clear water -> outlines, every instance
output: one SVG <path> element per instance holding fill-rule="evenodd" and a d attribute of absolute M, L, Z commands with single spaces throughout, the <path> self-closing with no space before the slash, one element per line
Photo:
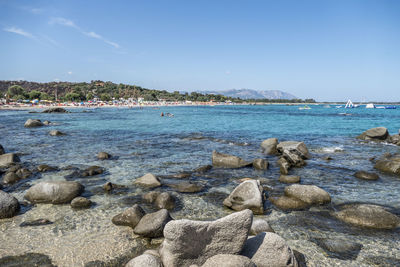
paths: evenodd
<path fill-rule="evenodd" d="M 400 211 L 400 178 L 380 173 L 381 179 L 373 182 L 358 180 L 351 175 L 358 170 L 373 171 L 373 165 L 369 159 L 387 152 L 400 152 L 400 147 L 379 143 L 366 143 L 354 138 L 368 128 L 386 126 L 391 134 L 399 133 L 400 125 L 400 109 L 388 110 L 357 108 L 350 110 L 312 106 L 312 110 L 300 110 L 295 106 L 271 105 L 263 106 L 166 107 L 137 109 L 119 108 L 83 109 L 72 109 L 70 114 L 30 114 L 26 111 L 0 111 L 0 142 L 8 151 L 23 153 L 21 160 L 32 165 L 45 164 L 63 167 L 73 164 L 100 165 L 107 169 L 104 175 L 77 180 L 86 186 L 85 195 L 97 203 L 90 211 L 76 212 L 65 206 L 39 205 L 26 211 L 13 220 L 22 220 L 45 217 L 58 218 L 57 226 L 51 225 L 39 228 L 34 231 L 18 227 L 15 221 L 11 220 L 0 222 L 0 227 L 14 234 L 1 234 L 9 243 L 0 245 L 0 256 L 21 254 L 25 252 L 39 251 L 50 256 L 59 266 L 78 265 L 98 259 L 104 261 L 120 255 L 110 246 L 104 245 L 101 253 L 90 254 L 84 249 L 76 249 L 77 242 L 83 242 L 90 236 L 91 242 L 102 242 L 114 245 L 107 238 L 113 239 L 132 234 L 124 227 L 113 226 L 110 221 L 113 215 L 136 202 L 146 190 L 133 186 L 134 179 L 148 172 L 163 176 L 190 170 L 211 163 L 212 150 L 237 155 L 248 160 L 263 157 L 258 146 L 264 139 L 275 137 L 281 140 L 298 140 L 306 143 L 312 155 L 306 167 L 291 172 L 300 175 L 303 184 L 314 184 L 323 188 L 331 194 L 333 204 L 329 207 L 349 202 L 366 202 L 390 206 L 396 211 Z M 305 254 L 309 266 L 333 265 L 352 266 L 368 266 L 385 262 L 396 265 L 400 260 L 399 231 L 367 231 L 344 225 L 329 216 L 320 216 L 325 210 L 293 212 L 282 212 L 268 205 L 269 209 L 265 216 L 277 233 L 283 236 L 292 247 Z M 238 178 L 249 177 L 261 179 L 274 189 L 269 195 L 280 195 L 285 187 L 278 182 L 279 170 L 276 164 L 277 157 L 267 156 L 272 168 L 264 172 L 256 171 L 250 168 L 235 170 L 219 169 L 189 179 L 205 186 L 205 191 L 193 194 L 174 194 L 179 200 L 179 205 L 172 213 L 174 218 L 213 219 L 228 215 L 231 211 L 223 207 L 222 200 L 238 183 Z M 310 240 L 321 237 L 330 238 L 339 237 L 361 243 L 363 247 L 356 259 L 344 260 L 329 257 L 323 250 Z M 23 124 L 29 118 L 53 121 L 54 125 L 32 129 L 23 128 Z M 28 185 L 47 179 L 63 180 L 69 171 L 45 173 L 37 179 L 28 180 Z M 110 194 L 104 194 L 100 187 L 107 181 L 127 187 Z M 119 158 L 105 161 L 97 161 L 96 154 L 101 151 L 105 151 Z M 13 194 L 22 201 L 26 184 L 13 189 Z M 53 128 L 68 134 L 61 137 L 52 137 L 47 134 Z M 39 232 L 44 239 L 37 247 L 30 243 Z M 60 249 L 55 252 L 50 248 L 56 234 Z M 173 113 L 174 117 L 160 117 L 161 112 Z M 129 249 L 133 249 L 122 241 L 120 246 Z M 25 244 L 17 246 L 16 236 Z M 323 159 L 329 155 L 334 159 L 328 162 Z M 160 190 L 173 191 L 168 186 Z M 352 113 L 349 117 L 338 113 Z M 104 236 L 105 228 L 109 236 Z M 59 229 L 68 229 L 59 233 Z M 150 211 L 150 206 L 144 206 Z"/>

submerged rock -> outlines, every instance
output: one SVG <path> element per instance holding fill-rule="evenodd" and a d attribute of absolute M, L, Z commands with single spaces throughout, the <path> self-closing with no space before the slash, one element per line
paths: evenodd
<path fill-rule="evenodd" d="M 26 253 L 26 254 L 14 256 L 7 256 L 0 258 L 0 266 L 9 267 L 22 267 L 29 266 L 52 267 L 56 267 L 56 265 L 53 265 L 51 260 L 49 256 L 43 254 L 35 253 Z"/>
<path fill-rule="evenodd" d="M 28 189 L 27 193 L 25 194 L 25 198 L 32 203 L 44 203 L 61 204 L 70 203 L 72 199 L 78 196 L 84 191 L 84 187 L 80 183 L 72 181 L 49 181 L 47 182 L 41 182 L 35 185 Z"/>
<path fill-rule="evenodd" d="M 35 119 L 29 119 L 25 122 L 24 127 L 30 128 L 31 127 L 39 127 L 44 126 L 43 122 L 39 121 L 41 120 Z"/>
<path fill-rule="evenodd" d="M 92 201 L 84 197 L 75 197 L 71 202 L 71 206 L 72 208 L 79 209 L 90 208 L 91 204 L 92 206 Z"/>
<path fill-rule="evenodd" d="M 261 148 L 263 153 L 271 155 L 273 155 L 277 154 L 277 150 L 278 140 L 277 138 L 271 138 L 264 140 L 261 144 Z"/>
<path fill-rule="evenodd" d="M 271 227 L 267 221 L 263 219 L 253 219 L 253 220 L 250 231 L 250 235 L 257 235 L 263 232 L 275 232 Z"/>
<path fill-rule="evenodd" d="M 50 136 L 62 136 L 66 134 L 58 130 L 51 130 L 49 133 Z"/>
<path fill-rule="evenodd" d="M 4 154 L 0 155 L 0 166 L 7 166 L 13 163 L 17 163 L 21 161 L 20 160 L 18 156 L 14 153 L 6 153 L 8 154 Z"/>
<path fill-rule="evenodd" d="M 187 181 L 185 181 L 178 183 L 168 184 L 168 186 L 174 189 L 179 192 L 184 193 L 194 193 L 202 191 L 204 188 L 205 187 L 201 185 L 196 183 L 192 183 Z"/>
<path fill-rule="evenodd" d="M 213 150 L 212 157 L 212 163 L 214 167 L 229 168 L 239 168 L 246 167 L 252 165 L 252 162 L 248 162 L 236 156 L 221 153 L 214 151 Z"/>
<path fill-rule="evenodd" d="M 128 262 L 125 266 L 126 267 L 163 267 L 162 263 L 160 258 L 150 254 L 143 254 L 139 256 L 134 258 Z"/>
<path fill-rule="evenodd" d="M 287 183 L 299 183 L 300 181 L 300 176 L 290 175 L 280 175 L 279 180 L 280 182 Z"/>
<path fill-rule="evenodd" d="M 57 169 L 57 168 L 44 164 L 40 165 L 37 168 L 38 171 L 41 172 L 53 171 Z"/>
<path fill-rule="evenodd" d="M 152 188 L 161 186 L 161 183 L 158 178 L 154 175 L 150 173 L 147 173 L 147 174 L 141 177 L 136 179 L 134 183 L 135 184 L 143 186 L 150 187 Z"/>
<path fill-rule="evenodd" d="M 174 208 L 175 206 L 175 199 L 173 196 L 166 192 L 163 192 L 157 196 L 154 203 L 157 208 L 161 209 L 165 209 L 169 210 Z"/>
<path fill-rule="evenodd" d="M 398 154 L 396 155 L 392 155 L 388 154 L 390 155 L 385 155 L 376 161 L 376 163 L 374 167 L 375 168 L 383 172 L 384 172 L 397 175 L 400 176 L 400 155 Z"/>
<path fill-rule="evenodd" d="M 386 127 L 377 127 L 376 128 L 372 128 L 366 131 L 357 137 L 358 139 L 367 140 L 385 140 L 389 137 L 389 133 Z"/>
<path fill-rule="evenodd" d="M 331 198 L 329 194 L 324 190 L 314 185 L 305 185 L 296 184 L 285 187 L 285 195 L 291 197 L 296 198 L 310 205 L 319 205 L 326 204 L 331 202 Z"/>
<path fill-rule="evenodd" d="M 346 205 L 340 211 L 335 213 L 336 217 L 344 222 L 358 226 L 379 229 L 394 229 L 400 226 L 400 218 L 394 214 L 388 211 L 383 207 L 378 205 L 366 204 L 352 204 Z"/>
<path fill-rule="evenodd" d="M 262 170 L 267 170 L 269 166 L 269 162 L 267 160 L 263 159 L 255 159 L 253 162 L 253 166 L 255 169 Z"/>
<path fill-rule="evenodd" d="M 98 175 L 103 173 L 104 172 L 104 168 L 97 166 L 91 166 L 89 167 L 83 171 L 82 172 L 81 174 L 83 177 L 92 176 Z"/>
<path fill-rule="evenodd" d="M 281 196 L 279 197 L 270 197 L 268 200 L 277 207 L 282 210 L 301 210 L 306 208 L 310 205 L 304 202 L 299 199 L 291 197 L 285 196 Z"/>
<path fill-rule="evenodd" d="M 38 226 L 53 224 L 54 223 L 47 219 L 39 219 L 31 221 L 26 221 L 22 222 L 19 226 L 21 227 Z"/>
<path fill-rule="evenodd" d="M 357 178 L 365 180 L 378 180 L 379 178 L 379 176 L 377 174 L 364 171 L 358 171 L 353 175 Z"/>
<path fill-rule="evenodd" d="M 145 237 L 153 238 L 162 237 L 164 228 L 167 223 L 172 220 L 169 213 L 167 209 L 162 209 L 156 212 L 144 215 L 134 229 L 134 233 Z"/>
<path fill-rule="evenodd" d="M 194 170 L 194 172 L 199 173 L 204 173 L 210 171 L 212 169 L 212 165 L 204 165 L 206 166 L 202 166 Z"/>
<path fill-rule="evenodd" d="M 97 154 L 97 158 L 100 160 L 104 160 L 109 159 L 113 156 L 106 152 L 100 152 Z"/>
<path fill-rule="evenodd" d="M 227 198 L 223 202 L 224 205 L 230 208 L 238 211 L 247 209 L 251 209 L 255 214 L 263 214 L 264 210 L 263 205 L 263 196 L 262 198 L 263 189 L 261 186 L 259 181 L 255 180 L 247 180 L 238 185 Z"/>
<path fill-rule="evenodd" d="M 59 107 L 54 107 L 56 108 L 50 108 L 43 111 L 41 112 L 44 113 L 70 113 L 69 111 L 63 108 Z"/>
<path fill-rule="evenodd" d="M 250 259 L 244 256 L 239 255 L 225 254 L 219 254 L 209 258 L 201 267 L 214 267 L 218 266 L 231 267 L 257 267 Z"/>
<path fill-rule="evenodd" d="M 215 221 L 194 221 L 185 219 L 172 221 L 167 224 L 164 230 L 164 240 L 160 249 L 160 253 L 162 261 L 165 267 L 184 266 L 189 266 L 193 264 L 202 265 L 210 257 L 220 254 L 236 254 L 240 253 L 247 238 L 252 223 L 253 213 L 249 210 L 245 210 L 240 212 L 237 212 Z"/>
<path fill-rule="evenodd" d="M 298 264 L 293 252 L 287 244 L 285 240 L 278 235 L 270 232 L 261 233 L 254 237 L 249 238 L 246 242 L 242 251 L 241 254 L 251 259 L 251 261 L 255 263 L 257 267 L 280 267 L 284 266 L 297 267 Z"/>
<path fill-rule="evenodd" d="M 6 218 L 10 218 L 16 215 L 20 209 L 20 207 L 19 203 L 17 199 L 11 195 L 5 192 L 0 190 L 0 219 Z"/>
<path fill-rule="evenodd" d="M 362 244 L 342 239 L 329 238 L 317 238 L 311 240 L 325 250 L 326 253 L 331 257 L 340 259 L 345 260 L 355 260 L 357 257 L 362 247 L 363 247 Z"/>
<path fill-rule="evenodd" d="M 129 227 L 135 228 L 136 226 L 143 217 L 145 214 L 144 210 L 138 205 L 136 204 L 131 207 L 127 209 L 123 212 L 117 215 L 112 218 L 112 222 L 116 225 L 131 226 Z"/>

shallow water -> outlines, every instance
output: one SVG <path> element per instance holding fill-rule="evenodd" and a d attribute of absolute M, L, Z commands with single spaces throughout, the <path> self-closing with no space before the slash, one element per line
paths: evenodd
<path fill-rule="evenodd" d="M 74 109 L 68 114 L 30 114 L 26 111 L 0 111 L 0 143 L 10 152 L 22 153 L 21 160 L 32 165 L 46 164 L 62 167 L 74 164 L 103 166 L 107 171 L 100 176 L 75 179 L 85 185 L 85 195 L 97 204 L 91 210 L 73 211 L 67 206 L 40 205 L 24 209 L 22 214 L 13 219 L 0 221 L 0 239 L 8 241 L 0 243 L 0 257 L 35 252 L 49 255 L 55 264 L 61 266 L 81 266 L 90 261 L 98 260 L 105 261 L 118 257 L 134 248 L 131 229 L 114 226 L 111 222 L 112 216 L 129 206 L 140 201 L 140 196 L 147 190 L 132 186 L 135 178 L 149 172 L 159 175 L 167 175 L 190 170 L 211 163 L 211 154 L 213 150 L 240 156 L 248 160 L 263 157 L 258 146 L 265 138 L 276 137 L 280 140 L 297 140 L 306 142 L 312 156 L 306 167 L 291 172 L 301 176 L 302 184 L 314 184 L 328 191 L 332 197 L 332 205 L 312 211 L 281 212 L 267 203 L 268 209 L 265 216 L 277 233 L 284 237 L 293 248 L 305 254 L 309 266 L 334 265 L 350 266 L 395 265 L 400 262 L 399 231 L 373 231 L 355 228 L 339 222 L 328 214 L 339 204 L 351 202 L 365 202 L 391 206 L 395 212 L 400 212 L 400 178 L 380 173 L 381 180 L 375 181 L 365 181 L 354 178 L 353 173 L 358 170 L 373 171 L 373 164 L 369 159 L 387 152 L 400 152 L 400 147 L 379 143 L 367 143 L 354 139 L 358 134 L 372 127 L 386 126 L 391 134 L 397 133 L 400 127 L 400 110 L 358 109 L 348 110 L 315 106 L 310 110 L 300 110 L 294 106 L 263 106 L 166 107 L 158 109 L 148 108 L 141 109 L 115 108 L 91 109 L 87 112 L 81 112 L 87 109 Z M 233 212 L 223 207 L 222 201 L 238 183 L 238 178 L 250 177 L 259 178 L 273 188 L 268 195 L 279 195 L 285 186 L 278 182 L 279 170 L 276 164 L 276 157 L 268 156 L 272 168 L 263 172 L 247 168 L 237 170 L 215 169 L 203 175 L 189 178 L 205 186 L 204 191 L 193 194 L 175 194 L 180 203 L 172 213 L 173 218 L 214 219 Z M 355 259 L 345 260 L 331 257 L 312 240 L 319 238 L 333 238 L 337 237 L 362 243 L 363 247 Z M 28 185 L 44 180 L 63 180 L 71 171 L 46 173 L 22 185 L 7 189 L 21 201 Z M 32 229 L 18 227 L 20 222 L 45 217 L 57 223 Z M 54 125 L 33 129 L 25 129 L 22 124 L 29 118 L 53 121 Z M 126 187 L 106 195 L 100 188 L 107 180 Z M 97 160 L 96 153 L 106 151 L 116 158 L 105 161 Z M 52 137 L 47 134 L 53 128 L 68 134 L 61 137 Z M 89 253 L 97 244 L 102 244 L 99 253 Z M 174 113 L 174 117 L 160 117 L 161 112 Z M 339 115 L 345 111 L 353 114 L 349 116 Z M 334 159 L 328 162 L 324 158 L 330 156 Z M 166 186 L 160 190 L 174 191 Z M 149 212 L 153 207 L 144 205 Z"/>

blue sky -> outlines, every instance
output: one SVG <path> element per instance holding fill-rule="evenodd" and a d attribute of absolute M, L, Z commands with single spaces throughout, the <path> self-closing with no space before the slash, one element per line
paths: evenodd
<path fill-rule="evenodd" d="M 0 1 L 0 79 L 5 80 L 21 79 L 35 81 L 89 81 L 98 79 L 139 85 L 148 88 L 185 91 L 216 90 L 247 88 L 259 90 L 282 90 L 303 98 L 337 101 L 351 99 L 357 101 L 379 100 L 400 102 L 400 1 L 370 0 L 262 1 L 107 1 Z"/>

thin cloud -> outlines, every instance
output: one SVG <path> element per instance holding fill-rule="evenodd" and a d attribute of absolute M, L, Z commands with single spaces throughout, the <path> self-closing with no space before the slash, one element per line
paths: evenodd
<path fill-rule="evenodd" d="M 4 31 L 17 34 L 28 38 L 35 39 L 36 37 L 32 34 L 23 30 L 23 29 L 12 26 L 13 27 L 7 27 L 3 29 Z"/>
<path fill-rule="evenodd" d="M 92 31 L 85 31 L 71 20 L 60 17 L 51 18 L 51 19 L 49 23 L 52 24 L 56 24 L 64 26 L 73 28 L 79 31 L 80 33 L 85 35 L 91 38 L 97 39 L 102 41 L 118 49 L 120 46 L 118 43 L 110 41 L 99 34 L 96 33 Z"/>

